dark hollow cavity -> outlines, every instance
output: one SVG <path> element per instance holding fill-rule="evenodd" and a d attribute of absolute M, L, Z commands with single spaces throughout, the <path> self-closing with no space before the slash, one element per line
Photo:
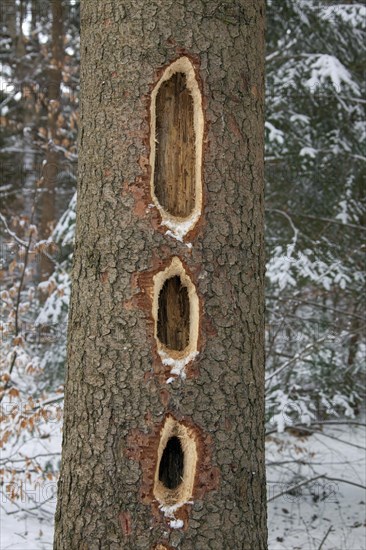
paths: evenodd
<path fill-rule="evenodd" d="M 184 454 L 179 437 L 173 436 L 168 441 L 162 455 L 159 467 L 159 480 L 167 489 L 176 489 L 181 483 L 183 478 L 184 460 Z"/>
<path fill-rule="evenodd" d="M 181 280 L 179 276 L 175 276 L 166 280 L 159 294 L 158 309 L 157 335 L 161 343 L 173 350 L 177 351 L 181 351 L 185 349 L 189 343 L 190 313 L 190 306 L 187 288 L 181 284 Z"/>

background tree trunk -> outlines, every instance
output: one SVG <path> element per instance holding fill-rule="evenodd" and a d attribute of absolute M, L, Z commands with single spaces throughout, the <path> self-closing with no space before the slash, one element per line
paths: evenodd
<path fill-rule="evenodd" d="M 47 120 L 48 124 L 48 136 L 49 140 L 46 158 L 46 164 L 43 169 L 42 173 L 43 177 L 43 183 L 41 195 L 39 200 L 40 218 L 40 232 L 43 239 L 47 239 L 51 233 L 55 222 L 56 214 L 56 192 L 57 178 L 60 168 L 60 153 L 55 149 L 55 145 L 60 145 L 60 141 L 57 134 L 57 120 L 61 110 L 60 98 L 61 96 L 60 88 L 62 80 L 62 71 L 64 55 L 63 5 L 61 0 L 52 0 L 52 56 L 48 72 L 48 92 L 47 96 L 48 114 Z M 52 274 L 54 265 L 51 260 L 45 255 L 41 255 L 40 262 L 40 279 L 45 280 Z"/>
<path fill-rule="evenodd" d="M 77 227 L 70 319 L 63 450 L 54 549 L 71 550 L 176 548 L 185 549 L 266 549 L 266 496 L 264 466 L 264 334 L 263 154 L 264 1 L 255 0 L 227 3 L 197 0 L 181 4 L 168 1 L 110 1 L 89 0 L 81 3 L 82 96 Z M 182 242 L 168 235 L 150 195 L 149 137 L 151 93 L 164 69 L 182 55 L 191 59 L 202 92 L 205 122 L 203 168 L 203 212 L 195 227 Z M 178 377 L 168 384 L 171 366 L 164 365 L 157 351 L 152 310 L 153 276 L 170 265 L 173 257 L 179 258 L 196 289 L 199 301 L 198 356 L 186 367 L 187 379 Z M 197 460 L 191 499 L 175 512 L 162 512 L 154 492 L 159 443 L 168 417 L 194 438 Z M 177 438 L 170 438 L 172 452 L 180 452 L 177 471 L 183 464 Z"/>

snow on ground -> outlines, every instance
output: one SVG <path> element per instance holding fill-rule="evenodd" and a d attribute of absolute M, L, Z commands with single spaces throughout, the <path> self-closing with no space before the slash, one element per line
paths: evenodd
<path fill-rule="evenodd" d="M 364 550 L 366 546 L 366 496 L 365 489 L 342 482 L 347 480 L 365 487 L 366 459 L 365 451 L 366 443 L 366 432 L 363 426 L 332 425 L 323 428 L 323 433 L 309 435 L 277 434 L 269 436 L 267 444 L 267 466 L 269 550 L 318 550 L 325 536 L 322 550 Z M 309 482 L 292 490 L 289 494 L 277 495 L 304 482 Z M 327 479 L 317 476 L 326 475 Z"/>
<path fill-rule="evenodd" d="M 269 550 L 319 550 L 322 540 L 326 536 L 321 550 L 364 550 L 366 546 L 366 494 L 363 488 L 340 481 L 345 480 L 365 486 L 365 461 L 366 433 L 364 427 L 339 424 L 316 428 L 320 433 L 309 435 L 300 432 L 272 434 L 267 439 L 267 462 Z M 53 516 L 55 508 L 55 480 L 27 488 L 23 499 L 13 505 L 3 492 L 1 498 L 1 521 L 0 550 L 46 550 L 52 548 L 53 530 Z M 18 451 L 31 456 L 46 452 L 59 453 L 61 444 L 60 425 L 55 423 L 47 439 L 29 441 Z M 29 509 L 27 513 L 21 510 Z"/>
<path fill-rule="evenodd" d="M 22 517 L 18 515 L 6 516 L 1 512 L 1 529 L 0 546 L 1 550 L 47 550 L 52 549 L 53 543 L 53 522 L 49 520 L 41 520 L 30 516 Z"/>
<path fill-rule="evenodd" d="M 2 475 L 3 481 L 0 494 L 0 550 L 46 550 L 52 548 L 53 538 L 53 521 L 56 503 L 57 480 L 53 474 L 59 467 L 61 444 L 61 421 L 52 414 L 47 421 L 41 421 L 37 424 L 34 436 L 28 434 L 21 437 L 12 445 L 0 451 L 0 469 L 9 464 L 8 459 L 12 459 L 12 467 L 20 471 L 27 470 L 29 479 L 27 479 L 26 474 L 16 474 L 15 479 L 9 479 L 8 474 Z M 14 501 L 10 499 L 10 490 L 20 494 L 20 498 Z M 26 459 L 33 459 L 31 463 Z"/>

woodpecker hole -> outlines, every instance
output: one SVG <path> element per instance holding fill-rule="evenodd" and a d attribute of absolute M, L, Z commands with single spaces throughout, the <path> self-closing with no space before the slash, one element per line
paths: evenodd
<path fill-rule="evenodd" d="M 195 146 L 193 100 L 192 96 L 187 87 L 185 73 L 176 73 L 161 85 L 156 100 L 156 147 L 154 179 L 155 194 L 161 206 L 169 213 L 177 217 L 188 217 L 193 210 L 195 201 Z"/>
<path fill-rule="evenodd" d="M 174 276 L 166 280 L 159 294 L 158 309 L 157 335 L 160 341 L 171 350 L 182 351 L 189 345 L 190 313 L 190 306 L 188 294 L 188 289 L 183 285 L 180 276 Z"/>
<path fill-rule="evenodd" d="M 159 468 L 159 479 L 166 488 L 171 489 L 175 489 L 179 486 L 183 479 L 184 457 L 181 443 L 179 437 L 173 436 L 168 441 L 161 458 Z"/>
<path fill-rule="evenodd" d="M 185 222 L 184 232 L 188 231 L 196 222 L 201 212 L 202 200 L 202 152 L 204 123 L 202 105 L 202 98 L 196 78 L 193 65 L 187 57 L 182 57 L 170 65 L 165 71 L 152 92 L 151 101 L 151 123 L 150 150 L 151 184 L 152 197 L 162 216 L 164 224 L 169 226 L 169 222 Z M 187 224 L 187 220 L 191 220 L 191 224 Z"/>
<path fill-rule="evenodd" d="M 197 457 L 197 450 L 196 437 L 194 431 L 186 426 L 178 422 L 173 417 L 168 416 L 162 429 L 157 455 L 157 461 L 154 485 L 154 494 L 156 499 L 164 506 L 182 505 L 190 499 L 192 495 L 196 471 Z"/>
<path fill-rule="evenodd" d="M 158 351 L 164 360 L 168 356 L 173 359 L 184 359 L 192 356 L 197 350 L 199 323 L 199 302 L 195 286 L 187 273 L 178 257 L 173 257 L 170 265 L 164 270 L 158 273 L 154 277 L 153 300 L 153 316 L 155 323 L 154 333 L 156 338 Z"/>

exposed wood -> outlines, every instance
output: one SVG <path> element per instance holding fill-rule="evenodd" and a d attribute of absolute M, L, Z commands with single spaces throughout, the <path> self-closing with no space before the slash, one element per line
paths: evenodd
<path fill-rule="evenodd" d="M 155 326 L 154 331 L 158 353 L 163 360 L 184 360 L 189 362 L 199 351 L 198 346 L 201 321 L 200 303 L 195 284 L 178 257 L 174 256 L 165 268 L 155 274 L 153 278 L 153 286 L 152 293 L 147 282 L 146 291 L 152 294 L 152 315 Z M 187 373 L 182 371 L 181 374 L 184 378 Z M 143 284 L 142 278 L 139 284 Z"/>
<path fill-rule="evenodd" d="M 181 351 L 185 349 L 189 343 L 190 323 L 190 306 L 187 287 L 183 286 L 179 276 L 175 276 L 166 280 L 159 295 L 158 322 L 157 327 L 158 340 L 172 350 Z"/>
<path fill-rule="evenodd" d="M 162 207 L 168 212 L 177 217 L 186 217 L 193 211 L 195 200 L 195 144 L 193 98 L 187 87 L 185 73 L 176 73 L 161 85 L 156 100 L 156 150 L 154 179 L 155 193 Z"/>
<path fill-rule="evenodd" d="M 183 505 L 192 498 L 197 465 L 202 461 L 202 457 L 198 455 L 197 434 L 194 427 L 189 427 L 182 423 L 175 420 L 172 416 L 168 415 L 161 431 L 160 440 L 158 449 L 154 483 L 154 496 L 162 506 L 175 506 L 178 504 Z"/>
<path fill-rule="evenodd" d="M 206 124 L 203 108 L 204 98 L 196 59 L 183 55 L 166 66 L 151 92 L 150 115 L 150 153 L 149 157 L 150 171 L 150 190 L 152 199 L 160 214 L 162 225 L 168 227 L 180 240 L 191 231 L 201 217 L 203 198 L 203 147 Z"/>

